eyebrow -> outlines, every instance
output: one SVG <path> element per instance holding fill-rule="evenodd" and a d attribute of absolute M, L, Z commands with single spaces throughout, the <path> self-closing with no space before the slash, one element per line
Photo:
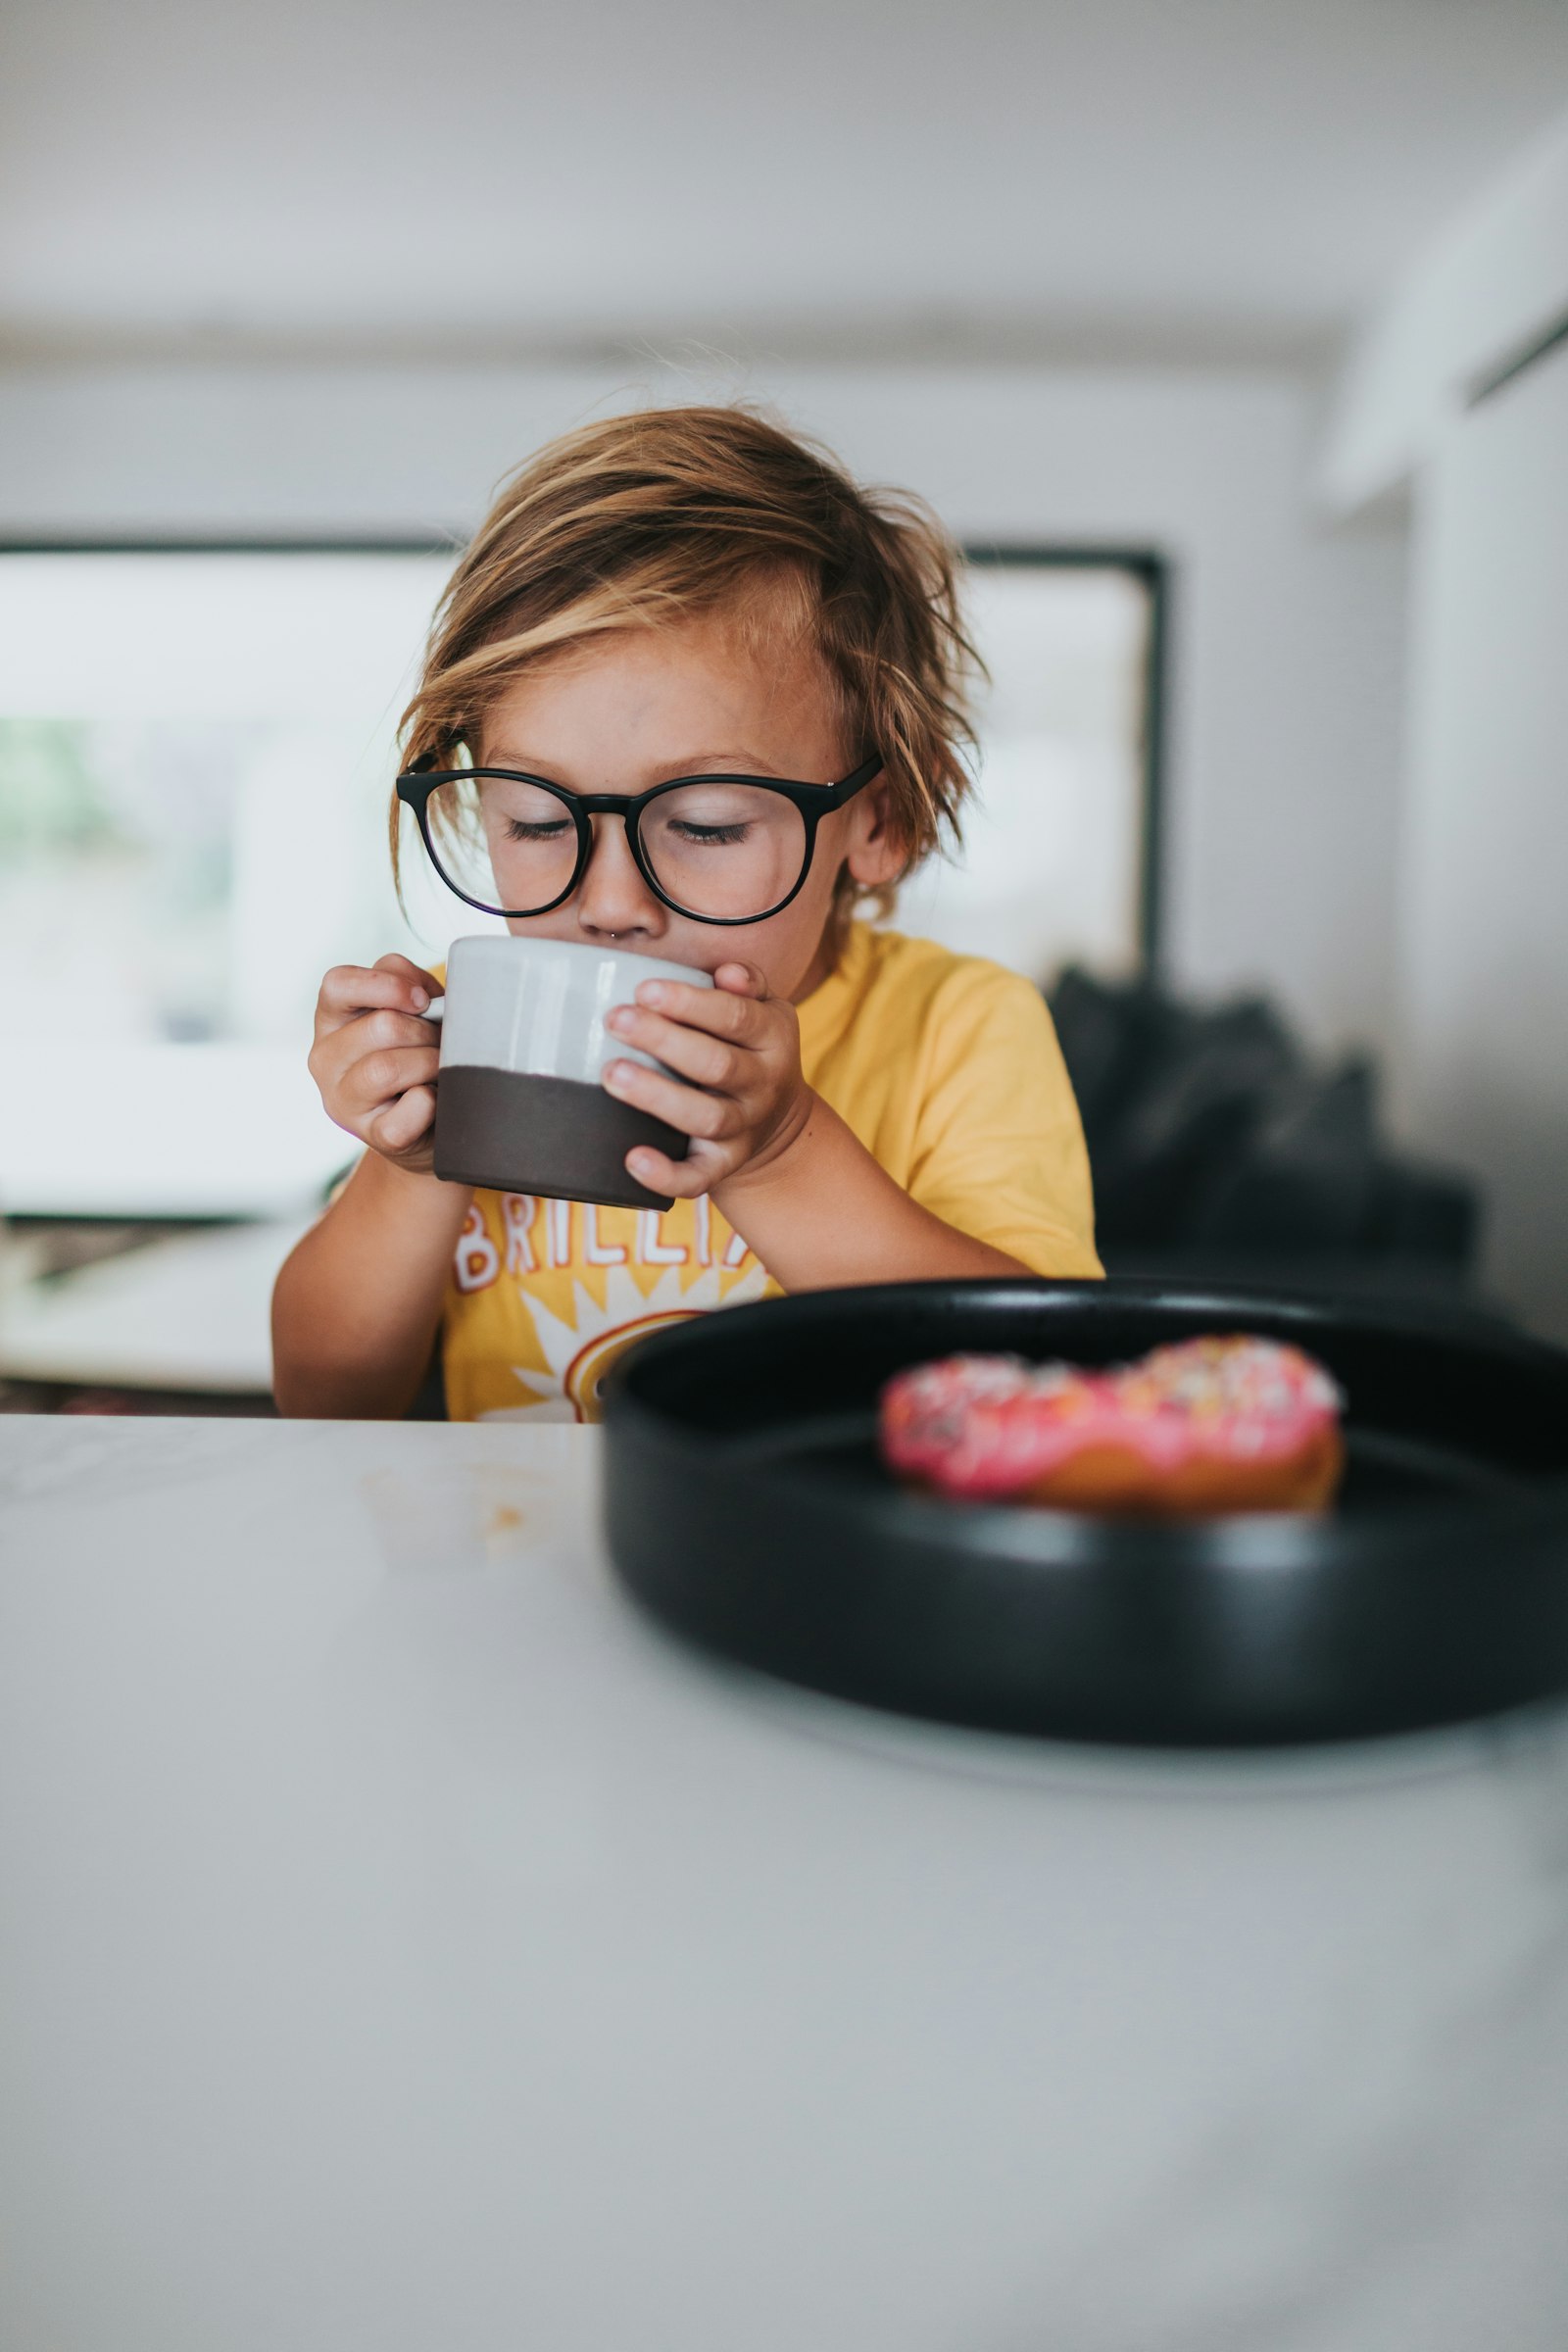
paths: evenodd
<path fill-rule="evenodd" d="M 672 778 L 710 772 L 732 772 L 778 779 L 785 773 L 757 753 L 743 748 L 688 754 L 682 761 L 658 762 L 662 776 Z M 483 766 L 510 766 L 559 782 L 555 762 L 538 760 L 515 747 L 502 747 L 475 764 Z"/>

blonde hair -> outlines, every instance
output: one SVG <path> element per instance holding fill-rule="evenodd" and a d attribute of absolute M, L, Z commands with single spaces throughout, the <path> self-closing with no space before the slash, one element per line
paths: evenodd
<path fill-rule="evenodd" d="M 959 830 L 959 809 L 971 786 L 961 748 L 972 739 L 967 687 L 982 668 L 963 628 L 957 597 L 958 552 L 930 510 L 909 493 L 859 488 L 826 452 L 739 405 L 650 410 L 594 422 L 552 442 L 508 479 L 454 573 L 437 608 L 417 688 L 400 723 L 402 763 L 454 764 L 462 748 L 475 759 L 488 712 L 522 670 L 606 632 L 725 612 L 758 644 L 804 638 L 821 660 L 839 703 L 850 765 L 876 752 L 906 872 Z M 391 841 L 396 867 L 400 822 L 394 799 Z"/>

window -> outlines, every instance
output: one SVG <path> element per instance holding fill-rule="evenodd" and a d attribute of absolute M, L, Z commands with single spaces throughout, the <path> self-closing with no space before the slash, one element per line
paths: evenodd
<path fill-rule="evenodd" d="M 21 1115 L 0 1147 L 0 1204 L 37 1212 L 236 1213 L 307 1200 L 353 1148 L 320 1114 L 302 1062 L 319 977 L 328 964 L 400 949 L 427 961 L 459 931 L 483 927 L 409 858 L 405 914 L 392 893 L 384 828 L 395 733 L 433 606 L 453 563 L 450 549 L 36 549 L 0 552 L 0 931 L 23 1059 Z M 980 551 L 970 580 L 974 631 L 994 676 L 981 710 L 980 794 L 961 862 L 915 879 L 901 904 L 899 922 L 1042 977 L 1071 956 L 1116 971 L 1135 965 L 1151 938 L 1158 568 L 1148 559 Z"/>
<path fill-rule="evenodd" d="M 899 907 L 899 924 L 967 953 L 989 956 L 1044 982 L 1073 959 L 1111 975 L 1131 972 L 1152 955 L 1157 913 L 1152 853 L 1158 808 L 1158 686 L 1163 575 L 1155 558 L 1084 552 L 972 550 L 967 601 L 974 639 L 992 676 L 978 699 L 978 790 L 957 860 L 935 864 L 906 887 Z"/>

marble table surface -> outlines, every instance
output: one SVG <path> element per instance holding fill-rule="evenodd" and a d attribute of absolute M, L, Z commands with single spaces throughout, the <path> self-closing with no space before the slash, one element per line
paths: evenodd
<path fill-rule="evenodd" d="M 582 1430 L 21 1418 L 0 1422 L 0 2342 L 8 2352 L 1555 2352 L 1568 2340 L 1568 1733 L 1558 1712 L 1377 1748 L 1232 1761 L 1125 1756 L 921 1728 L 792 1692 L 688 1655 L 624 1602 L 597 1536 L 597 1434 Z"/>

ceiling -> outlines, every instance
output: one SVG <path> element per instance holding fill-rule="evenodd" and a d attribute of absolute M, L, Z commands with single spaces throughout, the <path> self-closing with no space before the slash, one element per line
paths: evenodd
<path fill-rule="evenodd" d="M 1568 107 L 1568 0 L 272 0 L 264 10 L 190 0 L 8 0 L 0 35 L 0 340 L 14 352 L 129 347 L 519 350 L 686 339 L 806 353 L 1070 350 L 1265 358 L 1326 350 L 1441 223 Z"/>

